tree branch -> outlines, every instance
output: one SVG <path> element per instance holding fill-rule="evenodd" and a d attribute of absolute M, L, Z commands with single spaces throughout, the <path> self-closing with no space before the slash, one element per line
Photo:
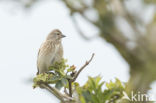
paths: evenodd
<path fill-rule="evenodd" d="M 69 96 L 72 97 L 72 81 L 68 80 L 69 86 Z"/>
<path fill-rule="evenodd" d="M 82 70 L 88 65 L 89 65 L 89 64 L 92 60 L 95 54 L 93 52 L 92 56 L 89 61 L 85 61 L 87 62 L 79 69 L 79 71 L 75 74 L 73 79 L 71 79 L 71 82 L 74 82 L 77 78 Z"/>
<path fill-rule="evenodd" d="M 82 38 L 86 40 L 89 40 L 96 39 L 94 38 L 98 36 L 87 37 L 82 31 L 80 27 L 77 22 L 76 18 L 73 16 L 72 15 L 72 20 L 75 27 L 75 28 Z"/>
<path fill-rule="evenodd" d="M 52 93 L 53 94 L 60 100 L 61 100 L 62 103 L 68 103 L 68 101 L 72 101 L 74 99 L 66 95 L 64 95 L 59 91 L 55 88 L 50 86 L 50 85 L 43 83 L 41 83 L 40 86 L 45 89 Z"/>

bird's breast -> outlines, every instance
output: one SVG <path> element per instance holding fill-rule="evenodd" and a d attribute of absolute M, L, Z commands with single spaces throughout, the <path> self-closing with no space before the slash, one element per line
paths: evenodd
<path fill-rule="evenodd" d="M 51 48 L 51 52 L 49 52 L 46 58 L 48 59 L 47 62 L 48 60 L 51 64 L 53 60 L 54 60 L 57 53 L 59 49 L 59 45 L 55 45 L 53 46 L 55 47 Z"/>

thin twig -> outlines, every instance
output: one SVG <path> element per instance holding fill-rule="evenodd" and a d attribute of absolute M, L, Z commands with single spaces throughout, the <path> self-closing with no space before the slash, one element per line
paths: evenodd
<path fill-rule="evenodd" d="M 89 61 L 86 61 L 86 62 L 75 75 L 73 79 L 71 79 L 71 82 L 74 82 L 77 78 L 82 70 L 91 62 L 95 54 L 93 52 L 92 56 Z"/>
<path fill-rule="evenodd" d="M 82 38 L 86 40 L 92 40 L 96 38 L 97 36 L 97 35 L 90 37 L 86 36 L 83 32 L 78 24 L 78 23 L 75 17 L 73 15 L 72 17 L 71 21 L 72 20 L 75 27 L 75 28 Z"/>
<path fill-rule="evenodd" d="M 97 23 L 91 20 L 87 17 L 84 15 L 84 11 L 88 8 L 90 8 L 83 3 L 80 5 L 84 7 L 80 8 L 79 9 L 74 7 L 71 3 L 66 0 L 63 0 L 63 1 L 65 4 L 70 10 L 72 18 L 73 23 L 78 32 L 79 32 L 80 36 L 82 36 L 83 39 L 88 40 L 92 40 L 96 38 L 97 37 L 99 36 L 96 35 L 91 37 L 87 37 L 82 31 L 80 28 L 80 27 L 77 22 L 76 18 L 74 16 L 75 13 L 79 13 L 84 19 L 90 23 L 94 24 L 95 26 L 96 24 Z"/>
<path fill-rule="evenodd" d="M 67 7 L 68 8 L 70 9 L 71 14 L 76 12 L 80 13 L 78 12 L 82 12 L 85 11 L 88 7 L 86 5 L 82 5 L 84 6 L 80 8 L 75 8 L 72 3 L 71 3 L 67 0 L 62 0 L 65 4 Z"/>
<path fill-rule="evenodd" d="M 91 20 L 83 13 L 85 12 L 81 13 L 82 12 L 78 13 L 88 22 L 95 25 L 96 27 L 97 23 L 97 22 Z"/>
<path fill-rule="evenodd" d="M 84 38 L 86 40 L 90 40 L 92 38 L 87 37 L 82 31 L 79 26 L 75 18 L 75 17 L 72 16 L 72 20 L 75 27 L 77 31 L 80 35 L 80 37 L 81 35 L 83 39 Z"/>

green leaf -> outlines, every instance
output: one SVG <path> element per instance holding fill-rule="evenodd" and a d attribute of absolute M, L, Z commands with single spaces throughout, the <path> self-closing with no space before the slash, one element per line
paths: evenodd
<path fill-rule="evenodd" d="M 68 80 L 64 78 L 63 77 L 61 81 L 64 87 L 65 86 L 68 84 Z"/>
<path fill-rule="evenodd" d="M 62 82 L 61 81 L 61 80 L 57 82 L 55 86 L 59 91 L 63 86 Z"/>

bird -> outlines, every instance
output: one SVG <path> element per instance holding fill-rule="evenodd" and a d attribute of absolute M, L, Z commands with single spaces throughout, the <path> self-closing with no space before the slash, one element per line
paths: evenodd
<path fill-rule="evenodd" d="M 37 61 L 37 75 L 40 74 L 45 73 L 49 71 L 48 68 L 53 65 L 54 65 L 55 62 L 61 62 L 61 61 L 63 57 L 63 53 L 62 38 L 66 37 L 66 36 L 62 34 L 62 33 L 59 29 L 55 29 L 49 33 L 46 39 L 41 45 L 38 52 Z"/>

